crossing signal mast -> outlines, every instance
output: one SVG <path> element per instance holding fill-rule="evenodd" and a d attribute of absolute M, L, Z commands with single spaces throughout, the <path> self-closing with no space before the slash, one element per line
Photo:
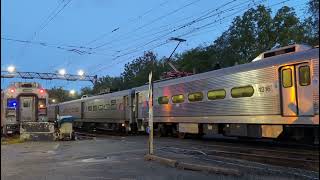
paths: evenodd
<path fill-rule="evenodd" d="M 178 41 L 178 44 L 177 45 L 169 57 L 166 61 L 173 70 L 173 71 L 168 72 L 164 72 L 162 75 L 162 79 L 165 79 L 174 78 L 188 76 L 194 74 L 192 73 L 186 72 L 182 72 L 177 69 L 170 61 L 170 59 L 180 44 L 181 42 L 185 42 L 187 40 L 183 39 L 174 37 L 173 37 L 168 40 Z"/>
<path fill-rule="evenodd" d="M 97 80 L 97 75 L 91 76 L 87 75 L 86 76 L 82 70 L 81 69 L 78 73 L 78 75 L 66 74 L 66 71 L 63 69 L 60 70 L 56 73 L 48 73 L 28 72 L 17 72 L 14 66 L 9 66 L 7 69 L 7 71 L 1 71 L 1 78 L 15 78 L 30 79 L 34 79 L 53 80 L 58 80 L 77 81 L 89 81 L 95 84 Z"/>

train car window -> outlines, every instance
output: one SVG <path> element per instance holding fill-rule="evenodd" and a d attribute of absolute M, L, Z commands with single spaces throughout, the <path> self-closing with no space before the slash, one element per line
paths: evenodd
<path fill-rule="evenodd" d="M 46 99 L 39 99 L 38 103 L 38 107 L 39 109 L 46 108 Z"/>
<path fill-rule="evenodd" d="M 310 77 L 310 70 L 309 66 L 305 65 L 307 66 L 303 66 L 299 67 L 299 82 L 300 86 L 306 86 L 310 85 L 311 80 Z"/>
<path fill-rule="evenodd" d="M 97 105 L 94 105 L 93 107 L 93 111 L 97 111 Z"/>
<path fill-rule="evenodd" d="M 158 104 L 168 104 L 169 102 L 169 97 L 167 96 L 161 96 L 163 97 L 159 97 L 158 100 Z"/>
<path fill-rule="evenodd" d="M 249 97 L 250 97 L 254 94 L 254 90 L 252 86 L 245 86 L 241 87 L 236 87 L 231 89 L 231 96 L 234 98 Z"/>
<path fill-rule="evenodd" d="M 98 108 L 99 111 L 102 111 L 103 109 L 103 105 L 99 105 Z"/>
<path fill-rule="evenodd" d="M 219 89 L 215 90 L 212 90 L 208 91 L 207 95 L 209 100 L 211 100 L 224 99 L 226 95 L 226 91 L 223 89 Z"/>
<path fill-rule="evenodd" d="M 92 106 L 88 106 L 88 111 L 92 111 Z"/>
<path fill-rule="evenodd" d="M 202 101 L 203 99 L 203 93 L 201 92 L 194 92 L 196 93 L 192 93 L 188 94 L 188 100 L 191 102 Z"/>
<path fill-rule="evenodd" d="M 29 101 L 23 101 L 23 107 L 30 107 L 30 105 Z"/>
<path fill-rule="evenodd" d="M 178 95 L 176 95 L 172 96 L 172 102 L 175 103 L 183 103 L 184 101 L 184 95 L 182 94 Z"/>
<path fill-rule="evenodd" d="M 292 87 L 292 70 L 290 69 L 285 69 L 283 70 L 282 71 L 282 83 L 284 88 Z"/>

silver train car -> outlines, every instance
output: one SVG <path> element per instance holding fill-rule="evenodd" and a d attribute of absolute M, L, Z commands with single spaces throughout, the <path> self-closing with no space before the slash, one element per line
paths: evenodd
<path fill-rule="evenodd" d="M 3 134 L 14 134 L 20 132 L 20 124 L 23 122 L 44 122 L 48 120 L 47 115 L 48 93 L 43 89 L 39 83 L 31 83 L 17 82 L 12 84 L 6 89 L 1 92 L 1 128 Z"/>
<path fill-rule="evenodd" d="M 176 79 L 154 82 L 153 87 L 154 126 L 157 133 L 161 135 L 176 134 L 183 138 L 186 134 L 222 134 L 228 136 L 237 136 L 259 138 L 293 137 L 299 139 L 311 136 L 316 142 L 318 138 L 319 116 L 319 49 L 297 44 L 262 53 L 250 63 L 235 66 L 212 71 Z M 148 119 L 148 86 L 146 85 L 128 90 L 71 101 L 48 106 L 49 120 L 54 119 L 56 115 L 72 115 L 77 118 L 76 126 L 90 128 L 96 127 L 113 130 L 136 131 L 145 131 Z"/>

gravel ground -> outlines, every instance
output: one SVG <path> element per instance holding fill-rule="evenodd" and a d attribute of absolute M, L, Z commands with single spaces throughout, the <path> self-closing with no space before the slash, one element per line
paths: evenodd
<path fill-rule="evenodd" d="M 161 138 L 156 141 L 156 154 L 169 158 L 174 158 L 180 161 L 196 163 L 235 169 L 242 171 L 244 176 L 239 177 L 192 171 L 176 169 L 156 162 L 144 160 L 144 156 L 147 152 L 147 137 L 143 136 L 111 137 L 97 138 L 89 140 L 68 141 L 56 142 L 28 142 L 1 146 L 1 178 L 4 180 L 16 180 L 21 179 L 32 180 L 37 179 L 41 180 L 44 179 L 48 180 L 55 179 L 63 180 L 102 179 L 131 180 L 163 180 L 184 180 L 195 179 L 199 180 L 212 179 L 219 179 L 223 180 L 236 179 L 318 179 L 318 173 L 313 172 L 297 171 L 290 169 L 280 169 L 276 167 L 263 165 L 251 164 L 247 162 L 242 162 L 242 164 L 252 165 L 261 168 L 260 170 L 249 168 L 231 164 L 232 160 L 228 160 L 210 157 L 206 157 L 200 154 L 193 154 L 183 153 L 162 148 L 160 144 L 166 143 L 166 138 Z M 178 143 L 181 139 L 171 140 L 172 146 Z M 303 176 L 295 175 L 291 172 L 285 173 L 287 171 L 294 171 L 299 174 L 303 174 Z M 281 171 L 277 172 L 268 170 L 273 168 Z"/>

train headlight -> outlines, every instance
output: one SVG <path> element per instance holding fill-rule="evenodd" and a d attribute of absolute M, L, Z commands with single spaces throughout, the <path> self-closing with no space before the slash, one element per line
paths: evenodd
<path fill-rule="evenodd" d="M 121 126 L 124 127 L 125 125 L 126 124 L 122 123 Z"/>

